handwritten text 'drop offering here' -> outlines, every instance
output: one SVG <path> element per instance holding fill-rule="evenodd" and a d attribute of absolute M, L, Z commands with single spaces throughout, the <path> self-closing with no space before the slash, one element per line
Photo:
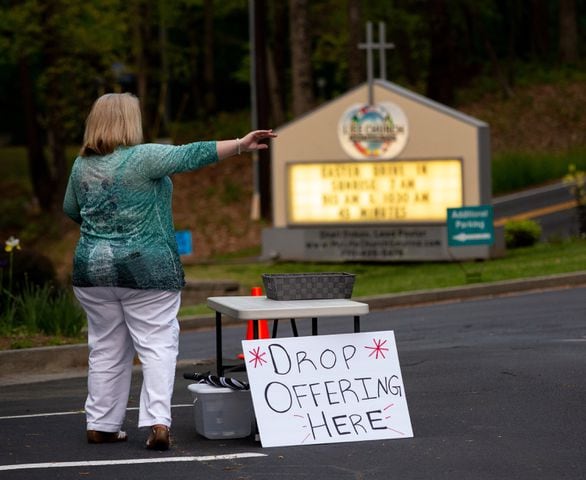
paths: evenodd
<path fill-rule="evenodd" d="M 395 340 L 393 331 L 242 341 L 256 418 L 263 447 L 407 438 L 413 435 Z"/>

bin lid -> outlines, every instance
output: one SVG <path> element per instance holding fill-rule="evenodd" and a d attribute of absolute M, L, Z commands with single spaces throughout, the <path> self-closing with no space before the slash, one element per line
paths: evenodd
<path fill-rule="evenodd" d="M 187 388 L 192 392 L 201 394 L 222 393 L 236 393 L 244 390 L 235 390 L 225 387 L 218 387 L 211 385 L 203 383 L 196 383 L 190 384 Z"/>

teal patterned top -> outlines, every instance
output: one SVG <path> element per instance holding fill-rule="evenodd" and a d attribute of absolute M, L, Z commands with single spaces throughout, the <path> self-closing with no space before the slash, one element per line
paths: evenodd
<path fill-rule="evenodd" d="M 72 168 L 63 204 L 63 211 L 80 225 L 80 236 L 75 252 L 73 266 L 73 285 L 78 287 L 113 286 L 140 289 L 179 290 L 185 285 L 184 275 L 175 238 L 172 216 L 172 182 L 168 175 L 197 169 L 218 161 L 216 142 L 197 142 L 181 146 L 154 144 L 144 144 L 128 147 L 119 147 L 111 154 L 100 156 L 77 157 Z"/>

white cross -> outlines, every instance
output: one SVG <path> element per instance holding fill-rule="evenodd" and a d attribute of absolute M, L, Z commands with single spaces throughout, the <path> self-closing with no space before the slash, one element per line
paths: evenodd
<path fill-rule="evenodd" d="M 381 79 L 386 80 L 386 49 L 392 49 L 396 46 L 392 43 L 386 43 L 385 23 L 379 21 L 379 43 L 373 43 L 372 22 L 368 21 L 366 27 L 366 43 L 360 43 L 358 46 L 359 49 L 363 49 L 367 51 L 367 69 L 368 91 L 368 101 L 369 105 L 374 105 L 373 90 L 373 51 L 377 48 L 379 51 L 379 74 Z"/>

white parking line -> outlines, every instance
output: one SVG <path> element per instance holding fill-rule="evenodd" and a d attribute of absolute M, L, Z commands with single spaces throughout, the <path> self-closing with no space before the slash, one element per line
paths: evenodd
<path fill-rule="evenodd" d="M 76 410 L 78 411 L 55 412 L 44 413 L 36 414 L 30 414 L 10 416 L 0 416 L 0 420 L 22 419 L 26 418 L 45 417 L 71 415 L 85 414 L 85 410 Z M 171 408 L 193 407 L 193 404 L 178 404 L 176 405 L 172 405 Z M 138 407 L 131 407 L 127 408 L 127 412 L 128 411 L 138 410 Z"/>
<path fill-rule="evenodd" d="M 59 468 L 84 467 L 122 465 L 147 464 L 156 463 L 183 462 L 201 462 L 260 457 L 266 457 L 266 454 L 245 452 L 241 453 L 220 455 L 200 456 L 171 457 L 155 458 L 133 459 L 109 460 L 92 461 L 35 463 L 8 465 L 0 465 L 0 471 L 5 471 L 35 469 Z"/>
<path fill-rule="evenodd" d="M 82 414 L 86 413 L 82 410 L 77 411 L 59 412 L 48 413 L 19 415 L 11 416 L 4 416 L 0 417 L 0 420 L 23 419 L 24 418 L 47 417 L 53 416 L 72 415 Z"/>

